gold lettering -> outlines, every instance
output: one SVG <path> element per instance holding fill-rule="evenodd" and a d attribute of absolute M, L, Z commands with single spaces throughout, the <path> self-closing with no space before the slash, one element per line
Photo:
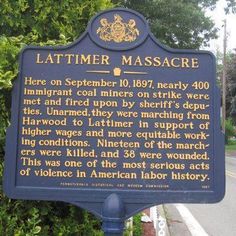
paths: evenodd
<path fill-rule="evenodd" d="M 54 57 L 56 57 L 56 63 L 59 64 L 61 63 L 61 59 L 60 61 L 61 57 L 63 57 L 63 54 L 54 54 Z"/>
<path fill-rule="evenodd" d="M 93 63 L 91 64 L 98 65 L 100 64 L 100 56 L 98 55 L 93 55 Z"/>
<path fill-rule="evenodd" d="M 41 103 L 41 99 L 39 98 L 35 99 L 24 99 L 23 102 L 24 105 L 40 105 Z"/>
<path fill-rule="evenodd" d="M 199 65 L 198 58 L 192 58 L 192 68 L 199 68 Z"/>
<path fill-rule="evenodd" d="M 154 64 L 153 64 L 155 67 L 159 67 L 161 65 L 161 61 L 160 57 L 154 57 L 153 61 L 154 59 Z"/>
<path fill-rule="evenodd" d="M 142 66 L 143 65 L 141 59 L 139 55 L 134 62 L 134 64 L 132 65 L 136 66 L 139 65 L 137 66 Z"/>
<path fill-rule="evenodd" d="M 189 63 L 189 59 L 187 58 L 181 58 L 181 64 L 182 68 L 186 67 L 189 68 L 190 67 Z"/>
<path fill-rule="evenodd" d="M 178 61 L 179 63 L 180 59 L 181 58 L 172 58 L 171 61 L 171 65 L 172 67 L 176 67 L 176 68 L 180 67 L 180 64 L 175 64 L 175 61 Z"/>
<path fill-rule="evenodd" d="M 27 85 L 34 85 L 32 86 L 41 85 L 46 85 L 46 80 L 38 80 L 34 79 L 31 77 L 25 77 L 24 84 Z"/>
<path fill-rule="evenodd" d="M 128 56 L 128 58 L 124 55 L 122 55 L 122 65 L 130 65 L 131 67 L 132 63 L 132 56 Z"/>
<path fill-rule="evenodd" d="M 176 143 L 176 149 L 190 150 L 194 149 L 199 150 L 205 150 L 208 146 L 209 148 L 209 144 L 205 144 L 200 141 L 201 142 L 195 143 Z"/>
<path fill-rule="evenodd" d="M 74 54 L 67 54 L 63 55 L 67 58 L 67 64 L 71 64 L 71 58 L 75 57 L 74 56 Z"/>
<path fill-rule="evenodd" d="M 152 58 L 150 57 L 145 57 L 145 61 L 144 65 L 147 66 L 152 66 Z"/>
<path fill-rule="evenodd" d="M 107 55 L 102 55 L 102 60 L 101 64 L 103 65 L 106 64 L 104 65 L 109 65 L 110 64 L 109 61 L 109 56 Z"/>
<path fill-rule="evenodd" d="M 47 63 L 54 64 L 54 62 L 52 58 L 52 55 L 50 54 L 49 53 L 44 63 L 47 64 Z"/>
<path fill-rule="evenodd" d="M 137 179 L 137 174 L 134 172 L 123 172 L 119 171 L 115 172 L 100 172 L 102 171 L 96 172 L 96 170 L 93 170 L 90 176 L 92 178 L 110 179 Z"/>
<path fill-rule="evenodd" d="M 171 67 L 169 61 L 167 57 L 166 57 L 163 62 L 162 65 L 162 67 L 168 66 L 166 67 Z"/>
<path fill-rule="evenodd" d="M 84 64 L 91 64 L 91 55 L 84 56 L 86 55 L 82 54 L 81 55 L 81 62 L 79 63 Z"/>
<path fill-rule="evenodd" d="M 43 62 L 43 60 L 40 60 L 40 53 L 37 53 L 36 62 L 38 64 L 42 64 Z"/>

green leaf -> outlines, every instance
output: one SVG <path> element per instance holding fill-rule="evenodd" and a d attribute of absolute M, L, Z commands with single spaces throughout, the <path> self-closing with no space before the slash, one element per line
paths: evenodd
<path fill-rule="evenodd" d="M 41 229 L 41 227 L 40 226 L 36 226 L 33 230 L 33 234 L 35 235 L 39 233 L 40 233 Z"/>

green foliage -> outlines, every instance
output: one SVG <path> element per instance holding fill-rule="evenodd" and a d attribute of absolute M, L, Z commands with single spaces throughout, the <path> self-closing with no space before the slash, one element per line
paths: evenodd
<path fill-rule="evenodd" d="M 136 214 L 133 218 L 133 236 L 142 236 L 143 232 L 142 231 L 142 225 L 141 221 L 142 213 L 138 213 L 140 214 Z"/>
<path fill-rule="evenodd" d="M 227 117 L 231 116 L 235 123 L 236 119 L 236 54 L 235 52 L 231 52 L 227 54 L 227 60 L 226 81 L 227 79 L 226 88 L 226 102 Z"/>
<path fill-rule="evenodd" d="M 232 152 L 236 151 L 236 140 L 229 140 L 227 146 L 226 144 L 225 148 L 227 152 Z"/>
<path fill-rule="evenodd" d="M 225 143 L 228 144 L 229 142 L 229 138 L 236 135 L 235 128 L 233 124 L 233 122 L 231 118 L 228 118 L 225 122 Z"/>
<path fill-rule="evenodd" d="M 217 30 L 214 26 L 213 21 L 208 17 L 205 14 L 206 9 L 212 9 L 215 7 L 217 0 L 168 0 L 170 1 L 162 0 L 113 0 L 114 3 L 136 10 L 141 13 L 147 18 L 150 25 L 152 31 L 157 38 L 164 44 L 169 46 L 173 48 L 190 48 L 197 49 L 203 45 L 207 45 L 210 39 L 213 39 L 217 37 Z M 231 3 L 228 9 L 233 9 L 233 4 Z M 233 0 L 228 0 L 227 2 L 233 2 Z"/>
<path fill-rule="evenodd" d="M 6 107 L 6 101 L 9 96 L 9 92 L 8 94 L 7 91 L 3 90 L 2 91 L 0 90 L 1 91 L 0 98 L 0 133 L 0 166 L 2 161 L 1 157 L 3 156 L 4 151 L 5 137 L 6 133 L 6 129 L 9 125 L 9 111 Z M 0 177 L 2 176 L 0 170 Z M 0 182 L 1 184 L 1 180 Z"/>
<path fill-rule="evenodd" d="M 23 32 L 24 36 L 30 32 L 37 37 L 37 42 L 45 42 L 45 41 L 58 39 L 60 34 L 64 34 L 66 38 L 74 39 L 84 31 L 88 21 L 96 12 L 112 6 L 109 0 L 97 0 L 93 1 L 89 0 L 69 0 L 61 1 L 43 0 L 45 1 L 37 0 L 32 1 L 28 0 L 1 0 L 0 12 L 1 34 L 13 36 L 18 36 L 19 32 Z"/>
<path fill-rule="evenodd" d="M 227 3 L 227 7 L 225 9 L 226 14 L 230 13 L 231 12 L 235 14 L 236 12 L 236 1 L 234 0 L 228 0 L 226 1 Z"/>
<path fill-rule="evenodd" d="M 130 227 L 126 227 L 124 234 L 124 236 L 130 236 L 131 234 L 131 232 L 133 232 L 133 236 L 142 236 L 143 234 L 142 227 L 141 216 L 142 218 L 142 213 L 139 213 L 133 216 L 133 224 L 132 228 L 130 225 Z"/>
<path fill-rule="evenodd" d="M 16 77 L 18 69 L 17 66 L 17 58 L 21 49 L 26 45 L 38 45 L 42 46 L 47 45 L 62 45 L 71 42 L 81 34 L 85 29 L 89 19 L 97 12 L 106 8 L 110 8 L 112 5 L 109 0 L 98 0 L 94 1 L 88 0 L 73 0 L 59 1 L 47 0 L 43 1 L 39 0 L 32 1 L 28 0 L 2 0 L 0 3 L 0 88 L 11 88 L 11 81 Z"/>
<path fill-rule="evenodd" d="M 12 84 L 11 83 L 12 80 L 16 77 L 18 70 L 16 62 L 19 51 L 22 48 L 23 44 L 21 44 L 22 36 L 18 37 L 12 37 L 0 36 L 0 89 L 3 88 L 11 88 Z"/>
<path fill-rule="evenodd" d="M 53 236 L 70 236 L 74 235 L 83 236 L 92 235 L 97 236 L 101 236 L 102 234 L 100 230 L 100 222 L 93 217 L 85 211 L 78 208 L 65 203 L 57 203 L 45 202 L 10 200 L 1 195 L 1 199 L 2 203 L 0 207 L 0 234 L 3 235 L 26 236 L 32 236 L 36 235 L 40 236 L 44 236 L 48 235 Z"/>
<path fill-rule="evenodd" d="M 235 51 L 230 51 L 226 53 L 226 115 L 227 117 L 231 117 L 233 120 L 235 124 L 236 120 L 236 55 Z M 216 55 L 217 63 L 217 77 L 221 79 L 222 79 L 223 73 L 223 54 L 218 51 L 220 50 L 218 50 Z"/>
<path fill-rule="evenodd" d="M 13 80 L 16 79 L 18 72 L 18 59 L 20 50 L 27 45 L 38 45 L 42 46 L 49 45 L 65 45 L 77 38 L 85 29 L 90 18 L 99 11 L 112 7 L 110 0 L 66 0 L 62 1 L 56 0 L 33 0 L 1 0 L 0 3 L 0 185 L 2 185 L 3 163 L 4 150 L 6 129 L 9 125 L 10 110 L 10 94 Z M 77 207 L 68 204 L 57 202 L 44 202 L 12 200 L 8 199 L 0 189 L 0 235 L 29 236 L 44 236 L 48 235 L 53 236 L 86 236 L 88 235 L 101 236 L 100 226 L 100 222 L 91 215 Z"/>

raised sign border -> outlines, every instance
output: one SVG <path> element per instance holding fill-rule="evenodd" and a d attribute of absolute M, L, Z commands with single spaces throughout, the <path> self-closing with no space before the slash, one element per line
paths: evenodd
<path fill-rule="evenodd" d="M 19 110 L 20 106 L 19 99 L 22 96 L 20 92 L 22 72 L 22 64 L 24 53 L 28 50 L 59 50 L 68 49 L 79 43 L 88 33 L 91 38 L 91 26 L 93 22 L 98 16 L 111 11 L 123 11 L 132 13 L 140 17 L 140 15 L 134 11 L 121 8 L 117 8 L 111 10 L 103 11 L 93 18 L 89 24 L 87 29 L 78 40 L 71 44 L 66 46 L 54 47 L 41 47 L 29 46 L 23 49 L 20 56 L 20 71 L 18 79 L 14 83 L 14 87 L 12 92 L 11 125 L 7 130 L 6 149 L 4 177 L 4 191 L 8 197 L 16 199 L 64 201 L 77 205 L 89 210 L 99 217 L 103 217 L 102 208 L 105 200 L 113 194 L 117 194 L 125 204 L 126 208 L 124 219 L 128 218 L 135 213 L 149 206 L 165 203 L 212 203 L 220 201 L 223 197 L 225 192 L 224 147 L 221 146 L 224 142 L 224 136 L 221 132 L 219 119 L 214 119 L 213 127 L 214 132 L 213 136 L 214 140 L 214 163 L 215 187 L 214 191 L 180 191 L 160 190 L 156 191 L 152 190 L 130 190 L 78 189 L 47 188 L 19 187 L 15 187 L 16 175 L 16 161 L 12 160 L 13 156 L 17 158 L 17 145 L 18 135 L 17 131 L 19 126 Z M 99 45 L 105 48 L 112 50 L 126 50 L 137 47 L 144 42 L 148 36 L 155 42 L 157 46 L 162 48 L 168 52 L 175 54 L 181 53 L 190 54 L 207 54 L 211 56 L 213 69 L 212 75 L 216 72 L 215 63 L 215 58 L 213 54 L 206 51 L 180 50 L 172 49 L 162 45 L 158 41 L 147 28 L 147 35 L 137 44 L 122 49 L 118 48 L 105 47 L 104 45 Z M 220 92 L 216 85 L 216 77 L 211 78 L 214 89 L 214 96 L 212 99 L 214 103 L 214 113 L 215 117 L 220 117 Z"/>

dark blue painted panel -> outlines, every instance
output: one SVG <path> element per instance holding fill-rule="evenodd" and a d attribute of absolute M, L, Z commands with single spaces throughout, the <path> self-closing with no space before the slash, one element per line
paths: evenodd
<path fill-rule="evenodd" d="M 127 207 L 126 218 L 147 205 L 174 202 L 216 202 L 222 199 L 225 190 L 224 157 L 224 139 L 220 127 L 220 95 L 216 84 L 215 57 L 208 51 L 176 50 L 163 46 L 152 36 L 143 17 L 133 11 L 125 9 L 113 9 L 99 14 L 92 19 L 85 33 L 73 44 L 63 47 L 26 47 L 21 53 L 19 77 L 15 83 L 12 94 L 12 113 L 11 124 L 7 132 L 7 138 L 4 177 L 4 190 L 10 198 L 66 201 L 87 208 L 100 216 L 102 203 L 112 193 L 118 194 Z M 109 137 L 108 131 L 116 131 L 127 132 L 125 137 Z M 75 132 L 73 137 L 57 134 L 61 129 Z M 131 117 L 119 117 L 117 111 L 132 111 Z M 196 140 L 185 138 L 186 133 L 202 134 Z M 64 171 L 65 177 L 46 177 L 46 175 L 55 175 L 56 171 Z M 115 142 L 117 147 L 102 146 L 105 140 Z M 104 178 L 93 174 L 94 169 L 97 172 L 112 173 Z M 113 158 L 102 157 L 102 151 L 113 152 Z M 153 158 L 142 158 L 141 153 L 156 153 Z M 172 156 L 190 154 L 191 161 Z M 78 167 L 68 167 L 66 161 L 77 161 Z M 201 94 L 201 99 L 190 99 L 187 94 Z M 97 131 L 98 137 L 88 136 L 87 131 Z M 42 154 L 43 150 L 55 150 L 54 157 L 47 153 Z M 116 163 L 114 168 L 104 166 L 106 161 Z M 177 143 L 193 145 L 182 149 L 177 147 Z M 64 115 L 64 110 L 72 110 L 77 114 Z M 54 123 L 56 121 L 59 125 L 46 125 L 43 120 Z M 194 171 L 189 167 L 191 163 L 199 165 Z M 62 115 L 53 115 L 53 110 L 61 110 Z M 123 127 L 115 127 L 114 122 L 123 122 Z M 132 164 L 133 168 L 124 168 L 124 162 Z M 162 147 L 163 142 L 172 144 L 170 148 Z M 55 105 L 47 105 L 47 100 L 55 100 Z M 148 127 L 140 127 L 140 121 L 148 123 Z M 170 135 L 169 137 L 159 137 L 157 132 Z M 158 115 L 158 117 L 145 117 L 146 113 Z M 130 109 L 124 107 L 125 103 L 134 104 Z M 53 166 L 46 166 L 49 160 L 55 161 Z M 72 100 L 80 101 L 75 105 L 70 105 Z M 32 84 L 32 80 L 40 81 L 38 85 Z M 84 172 L 86 176 L 80 176 L 77 171 Z M 119 92 L 119 97 L 114 95 L 114 91 Z M 41 94 L 33 95 L 37 89 Z M 26 104 L 33 100 L 35 104 Z M 196 90 L 195 83 L 200 87 Z M 59 89 L 63 94 L 57 94 Z M 131 158 L 124 158 L 129 154 Z"/>

